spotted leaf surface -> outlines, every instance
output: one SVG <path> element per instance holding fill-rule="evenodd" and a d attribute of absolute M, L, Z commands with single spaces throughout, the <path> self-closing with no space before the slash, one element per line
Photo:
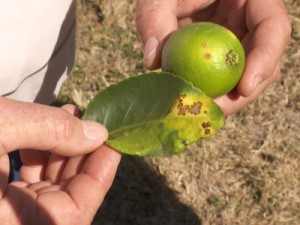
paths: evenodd
<path fill-rule="evenodd" d="M 91 120 L 96 121 L 106 126 L 109 132 L 109 136 L 107 144 L 118 151 L 126 154 L 142 156 L 171 155 L 181 152 L 189 145 L 203 138 L 208 138 L 215 134 L 224 124 L 224 114 L 217 104 L 209 97 L 199 89 L 194 87 L 191 83 L 167 73 L 151 72 L 127 79 L 115 85 L 110 86 L 95 96 L 88 106 L 83 117 L 86 120 Z"/>

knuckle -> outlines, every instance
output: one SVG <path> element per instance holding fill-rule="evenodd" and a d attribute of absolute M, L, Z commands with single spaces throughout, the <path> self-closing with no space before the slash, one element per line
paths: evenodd
<path fill-rule="evenodd" d="M 72 115 L 63 109 L 60 109 L 59 119 L 55 121 L 55 124 L 54 131 L 55 129 L 54 138 L 57 142 L 70 139 L 73 135 L 73 134 L 76 129 L 76 124 L 75 117 L 69 116 Z"/>
<path fill-rule="evenodd" d="M 283 5 L 282 9 L 281 16 L 278 17 L 280 20 L 282 24 L 281 28 L 283 29 L 283 34 L 285 34 L 288 40 L 290 38 L 292 30 L 292 27 L 291 22 L 289 18 L 288 12 L 285 6 Z"/>
<path fill-rule="evenodd" d="M 275 68 L 274 75 L 274 81 L 276 81 L 280 80 L 281 76 L 281 65 L 279 65 Z"/>
<path fill-rule="evenodd" d="M 289 18 L 288 14 L 285 12 L 283 12 L 277 19 L 279 25 L 280 23 L 280 28 L 283 35 L 285 35 L 287 41 L 290 37 L 292 32 L 292 27 L 291 20 Z"/>
<path fill-rule="evenodd" d="M 287 38 L 288 40 L 291 36 L 292 30 L 291 20 L 290 22 L 289 18 L 286 18 L 285 24 L 287 25 L 284 26 L 286 30 Z"/>
<path fill-rule="evenodd" d="M 7 146 L 1 139 L 0 142 L 0 157 L 7 153 L 10 149 L 9 150 Z"/>
<path fill-rule="evenodd" d="M 151 21 L 151 24 L 156 23 L 161 20 L 160 17 L 166 13 L 167 10 L 163 10 L 166 8 L 166 4 L 165 1 L 159 1 L 155 0 L 157 1 L 148 1 L 150 2 L 146 4 L 138 3 L 136 10 L 135 22 L 136 22 L 138 28 L 140 29 L 144 26 L 144 22 L 145 23 L 149 24 Z"/>
<path fill-rule="evenodd" d="M 157 7 L 156 7 L 159 1 L 158 1 L 152 0 L 154 1 L 138 1 L 136 9 L 136 17 L 139 18 L 143 17 L 144 14 L 148 15 L 150 13 L 154 11 L 154 13 L 157 9 Z"/>

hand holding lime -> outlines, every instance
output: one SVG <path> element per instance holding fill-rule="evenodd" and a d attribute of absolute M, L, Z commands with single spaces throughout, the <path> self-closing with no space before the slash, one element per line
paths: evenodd
<path fill-rule="evenodd" d="M 239 40 L 231 31 L 224 27 L 213 23 L 202 22 L 198 23 L 193 23 L 179 29 L 169 37 L 162 51 L 162 70 L 168 72 L 172 73 L 193 83 L 193 85 L 199 88 L 209 96 L 214 98 L 225 94 L 231 91 L 237 84 L 243 72 L 245 64 L 245 55 L 243 47 Z"/>

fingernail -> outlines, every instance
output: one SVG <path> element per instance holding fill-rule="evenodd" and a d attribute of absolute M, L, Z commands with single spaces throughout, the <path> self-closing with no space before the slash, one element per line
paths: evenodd
<path fill-rule="evenodd" d="M 144 65 L 146 68 L 150 68 L 154 61 L 157 47 L 159 43 L 157 38 L 155 37 L 150 37 L 146 42 L 144 49 Z"/>
<path fill-rule="evenodd" d="M 96 140 L 101 139 L 106 140 L 108 135 L 105 127 L 95 122 L 89 121 L 82 121 L 82 125 L 84 133 L 87 138 L 91 140 Z"/>

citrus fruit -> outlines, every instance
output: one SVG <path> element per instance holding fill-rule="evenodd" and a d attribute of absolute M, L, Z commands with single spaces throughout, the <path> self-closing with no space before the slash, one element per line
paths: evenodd
<path fill-rule="evenodd" d="M 161 64 L 163 71 L 169 72 L 193 83 L 193 85 L 199 88 L 212 98 L 229 93 L 237 84 L 243 72 L 245 63 L 245 53 L 242 45 L 237 37 L 229 30 L 221 25 L 205 22 L 199 22 L 190 24 L 179 29 L 172 34 L 163 47 Z"/>

